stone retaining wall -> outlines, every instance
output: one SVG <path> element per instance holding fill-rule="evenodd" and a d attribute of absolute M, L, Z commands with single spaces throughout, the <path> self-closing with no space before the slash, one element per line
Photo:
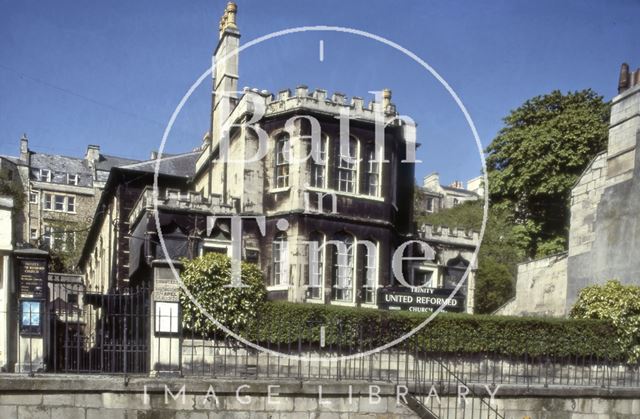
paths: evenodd
<path fill-rule="evenodd" d="M 32 377 L 6 374 L 0 376 L 0 418 L 39 419 L 175 419 L 252 418 L 333 418 L 338 419 L 361 418 L 409 418 L 418 416 L 404 404 L 395 386 L 388 383 L 359 383 L 343 381 L 308 382 L 248 380 L 244 381 L 236 380 L 231 381 L 207 379 L 161 378 L 45 375 Z M 507 419 L 521 419 L 528 416 L 533 419 L 602 419 L 607 418 L 628 419 L 640 417 L 640 389 L 607 390 L 600 388 L 578 388 L 563 386 L 538 387 L 506 386 L 497 389 L 495 404 Z M 456 386 L 449 387 L 446 391 L 436 385 L 439 389 L 440 405 L 434 397 L 418 396 L 420 400 L 443 418 L 451 417 L 452 407 L 457 403 Z M 468 407 L 466 412 L 456 409 L 459 417 L 475 418 Z M 472 386 L 473 393 L 480 394 L 486 390 L 481 386 Z M 369 395 L 379 391 L 380 398 Z M 473 402 L 467 398 L 467 406 L 471 406 Z M 409 395 L 416 393 L 409 388 Z"/>

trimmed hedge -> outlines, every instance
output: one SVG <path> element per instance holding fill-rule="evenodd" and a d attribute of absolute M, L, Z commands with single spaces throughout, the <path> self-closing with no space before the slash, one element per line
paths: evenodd
<path fill-rule="evenodd" d="M 560 319 L 441 313 L 414 336 L 399 345 L 413 351 L 464 354 L 494 354 L 506 356 L 593 356 L 612 359 L 623 359 L 623 353 L 615 344 L 616 331 L 609 322 L 589 319 Z M 360 351 L 374 348 L 398 338 L 424 321 L 431 313 L 416 313 L 324 305 L 281 302 L 268 302 L 260 309 L 255 323 L 241 334 L 267 345 L 293 345 L 316 346 L 320 343 L 320 325 L 325 326 L 325 347 L 351 351 Z"/>

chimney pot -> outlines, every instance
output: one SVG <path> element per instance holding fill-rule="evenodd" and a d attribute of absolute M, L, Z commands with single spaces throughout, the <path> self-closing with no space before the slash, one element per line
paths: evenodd
<path fill-rule="evenodd" d="M 236 23 L 237 5 L 233 2 L 229 2 L 226 7 L 223 15 L 221 18 L 219 27 L 220 33 L 220 38 L 222 35 L 226 29 L 236 30 L 238 29 Z"/>
<path fill-rule="evenodd" d="M 98 145 L 88 145 L 85 157 L 85 159 L 92 167 L 100 158 L 100 146 Z"/>
<path fill-rule="evenodd" d="M 627 63 L 623 63 L 621 66 L 619 80 L 618 89 L 618 93 L 622 93 L 622 92 L 630 87 L 630 80 L 629 67 Z"/>

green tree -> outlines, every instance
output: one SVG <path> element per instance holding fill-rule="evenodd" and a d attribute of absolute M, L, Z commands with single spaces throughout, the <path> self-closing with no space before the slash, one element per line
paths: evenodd
<path fill-rule="evenodd" d="M 88 232 L 89 226 L 86 222 L 74 222 L 59 220 L 47 220 L 47 224 L 52 228 L 52 232 L 53 246 L 47 249 L 50 253 L 51 261 L 50 269 L 52 272 L 73 273 L 79 272 L 77 264 Z"/>
<path fill-rule="evenodd" d="M 190 260 L 185 260 L 181 276 L 182 281 L 202 307 L 220 323 L 233 330 L 241 331 L 251 324 L 262 304 L 266 299 L 266 288 L 261 270 L 257 265 L 243 262 L 241 266 L 242 272 L 241 279 L 245 287 L 229 287 L 231 280 L 231 261 L 229 257 L 215 253 L 208 253 L 203 256 Z M 183 309 L 183 322 L 186 328 L 198 333 L 210 333 L 218 328 L 185 293 L 181 293 L 180 302 Z"/>
<path fill-rule="evenodd" d="M 621 285 L 619 281 L 612 280 L 603 285 L 597 285 L 586 287 L 581 291 L 577 300 L 570 313 L 570 317 L 584 319 L 602 319 L 611 321 L 617 331 L 617 343 L 625 352 L 631 362 L 637 362 L 640 358 L 640 287 L 631 285 L 627 286 Z"/>
<path fill-rule="evenodd" d="M 422 214 L 416 216 L 416 221 L 418 225 L 427 224 L 438 226 L 447 226 L 451 228 L 456 228 L 480 230 L 482 224 L 483 214 L 483 207 L 484 201 L 466 201 L 452 208 L 441 210 L 437 212 Z M 419 207 L 418 202 L 415 207 Z"/>
<path fill-rule="evenodd" d="M 504 118 L 504 126 L 487 149 L 487 161 L 490 199 L 495 206 L 510 213 L 526 243 L 527 254 L 531 257 L 548 255 L 565 249 L 569 217 L 568 207 L 571 188 L 593 157 L 605 148 L 608 133 L 609 105 L 593 91 L 591 89 L 564 94 L 557 90 L 545 95 L 532 98 Z"/>
<path fill-rule="evenodd" d="M 478 256 L 478 270 L 476 276 L 475 303 L 475 312 L 480 313 L 491 313 L 509 300 L 514 294 L 517 269 L 517 264 L 524 260 L 526 243 L 507 211 L 495 206 L 490 206 L 485 232 Z"/>

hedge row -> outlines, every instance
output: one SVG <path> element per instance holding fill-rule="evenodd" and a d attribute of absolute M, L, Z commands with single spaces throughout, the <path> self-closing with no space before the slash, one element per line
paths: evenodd
<path fill-rule="evenodd" d="M 441 313 L 414 336 L 400 344 L 404 348 L 415 351 L 463 354 L 493 354 L 507 356 L 593 356 L 612 359 L 623 359 L 623 352 L 615 346 L 616 332 L 610 323 L 598 320 L 558 319 Z M 266 302 L 259 310 L 256 321 L 243 334 L 249 338 L 267 345 L 300 345 L 317 347 L 320 342 L 320 325 L 325 326 L 325 347 L 350 351 L 360 351 L 377 347 L 400 337 L 420 324 L 428 317 L 430 313 L 416 313 L 311 304 L 298 304 L 283 302 Z"/>

